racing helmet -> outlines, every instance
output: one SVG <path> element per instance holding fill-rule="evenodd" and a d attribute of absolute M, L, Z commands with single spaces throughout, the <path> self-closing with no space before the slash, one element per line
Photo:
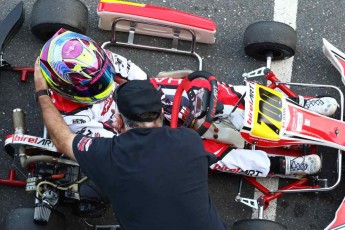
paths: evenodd
<path fill-rule="evenodd" d="M 40 58 L 40 66 L 43 75 L 51 89 L 67 99 L 78 103 L 87 104 L 93 104 L 107 98 L 113 91 L 115 87 L 114 77 L 116 73 L 113 65 L 107 56 L 106 52 L 95 42 L 87 36 L 62 29 L 60 29 L 51 39 L 46 42 L 41 51 Z"/>

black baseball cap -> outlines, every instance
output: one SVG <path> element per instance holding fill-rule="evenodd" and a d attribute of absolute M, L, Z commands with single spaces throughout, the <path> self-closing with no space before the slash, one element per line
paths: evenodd
<path fill-rule="evenodd" d="M 148 122 L 153 121 L 157 119 L 161 113 L 162 107 L 161 101 L 161 97 L 160 93 L 156 90 L 149 80 L 133 80 L 124 83 L 117 87 L 114 93 L 114 97 L 118 107 L 120 113 L 127 118 L 134 121 L 143 122 Z M 140 116 L 145 113 L 155 113 L 158 115 L 154 118 L 144 118 Z"/>

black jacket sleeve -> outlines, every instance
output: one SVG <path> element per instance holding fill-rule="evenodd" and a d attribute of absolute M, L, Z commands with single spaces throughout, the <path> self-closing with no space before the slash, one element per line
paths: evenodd
<path fill-rule="evenodd" d="M 89 177 L 93 180 L 97 180 L 107 175 L 107 169 L 111 166 L 109 166 L 112 161 L 112 152 L 113 138 L 100 138 L 102 137 L 94 138 L 82 135 L 77 135 L 73 141 L 73 150 L 75 157 L 83 172 Z"/>

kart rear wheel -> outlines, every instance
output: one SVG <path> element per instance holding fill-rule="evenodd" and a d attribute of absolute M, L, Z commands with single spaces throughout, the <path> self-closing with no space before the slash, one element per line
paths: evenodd
<path fill-rule="evenodd" d="M 66 1 L 56 0 L 37 0 L 34 5 L 31 15 L 31 30 L 33 34 L 42 40 L 45 41 L 52 37 L 60 28 L 64 28 L 75 32 L 85 34 L 87 29 L 88 21 L 88 10 L 84 3 L 79 0 L 70 0 Z"/>
<path fill-rule="evenodd" d="M 267 61 L 267 56 L 270 52 L 273 60 L 278 60 L 287 59 L 291 57 L 295 54 L 297 39 L 297 35 L 295 30 L 290 26 L 286 24 L 280 22 L 270 21 L 261 21 L 249 25 L 245 31 L 243 41 L 245 53 L 249 56 L 258 60 Z"/>
<path fill-rule="evenodd" d="M 276 230 L 287 230 L 287 227 L 277 222 L 268 220 L 260 219 L 245 219 L 247 220 L 242 220 L 238 221 L 233 224 L 232 230 Z"/>
<path fill-rule="evenodd" d="M 20 230 L 24 229 L 37 230 L 62 230 L 67 229 L 66 225 L 66 221 L 64 215 L 56 211 L 52 211 L 49 221 L 47 225 L 38 225 L 33 222 L 34 212 L 34 208 L 17 208 L 13 210 L 8 214 L 5 224 L 5 230 Z"/>

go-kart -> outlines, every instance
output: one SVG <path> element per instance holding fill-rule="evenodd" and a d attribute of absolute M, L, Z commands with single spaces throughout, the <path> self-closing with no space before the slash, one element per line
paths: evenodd
<path fill-rule="evenodd" d="M 28 229 L 67 229 L 65 216 L 54 208 L 61 204 L 69 204 L 74 214 L 82 218 L 94 218 L 101 217 L 110 204 L 94 183 L 90 183 L 81 171 L 77 163 L 67 158 L 63 154 L 58 152 L 45 131 L 41 137 L 26 134 L 27 130 L 25 122 L 25 115 L 23 110 L 17 108 L 13 110 L 13 123 L 14 133 L 7 136 L 5 142 L 5 151 L 14 159 L 19 161 L 27 177 L 25 181 L 16 179 L 16 170 L 10 170 L 8 178 L 0 178 L 0 184 L 24 187 L 27 192 L 36 194 L 34 208 L 18 208 L 11 211 L 6 221 L 5 229 L 19 229 L 24 226 Z M 126 2 L 118 2 L 100 1 L 98 12 L 100 16 L 100 29 L 106 29 L 104 25 L 125 31 L 130 31 L 132 40 L 135 33 L 139 33 L 153 35 L 158 33 L 169 38 L 173 37 L 173 48 L 160 48 L 169 52 L 192 55 L 200 60 L 202 59 L 195 53 L 195 41 L 210 43 L 214 42 L 215 25 L 213 21 L 194 15 L 166 8 L 140 4 L 131 5 Z M 75 0 L 64 2 L 64 9 L 61 9 L 61 1 L 39 0 L 34 4 L 31 19 L 31 30 L 39 39 L 46 40 L 61 27 L 81 33 L 85 33 L 87 20 L 87 9 L 81 1 Z M 20 2 L 0 24 L 0 46 L 2 51 L 23 22 L 23 2 Z M 21 80 L 25 82 L 29 72 L 33 72 L 33 68 L 27 67 L 13 67 L 3 60 L 3 52 L 0 52 L 0 70 L 21 71 Z M 190 49 L 186 51 L 179 48 L 177 42 L 181 40 L 192 40 Z M 154 15 L 149 22 L 144 20 L 140 23 L 129 20 L 136 13 L 135 19 L 144 18 Z M 96 229 L 107 228 L 115 229 L 119 226 L 105 226 L 93 225 Z M 182 26 L 181 21 L 188 21 L 193 24 Z M 116 4 L 116 11 L 109 13 Z M 153 30 L 157 25 L 161 30 Z M 112 18 L 118 14 L 121 18 Z M 146 46 L 136 45 L 142 49 Z"/>
<path fill-rule="evenodd" d="M 161 77 L 174 79 L 178 78 L 178 89 L 174 98 L 171 120 L 171 127 L 177 127 L 180 108 L 180 99 L 183 91 L 192 96 L 192 81 L 197 78 L 204 78 L 211 84 L 207 88 L 210 92 L 200 108 L 196 107 L 199 103 L 191 97 L 191 108 L 202 112 L 190 114 L 195 116 L 187 120 L 197 119 L 202 121 L 197 129 L 198 133 L 205 138 L 219 142 L 225 145 L 230 145 L 229 137 L 237 140 L 238 145 L 243 143 L 246 148 L 260 148 L 271 154 L 298 156 L 317 153 L 317 146 L 321 145 L 339 149 L 337 161 L 338 178 L 334 184 L 330 186 L 326 183 L 327 179 L 322 179 L 315 175 L 301 177 L 288 177 L 296 180 L 292 183 L 275 191 L 271 191 L 259 183 L 252 177 L 244 176 L 243 178 L 265 194 L 257 200 L 241 197 L 241 182 L 236 200 L 259 210 L 259 219 L 241 221 L 234 223 L 234 229 L 250 229 L 254 227 L 258 229 L 284 229 L 283 225 L 270 221 L 262 219 L 264 209 L 268 206 L 270 201 L 281 196 L 285 193 L 300 192 L 318 192 L 331 190 L 339 184 L 341 177 L 341 152 L 344 148 L 344 136 L 343 132 L 345 125 L 342 121 L 344 100 L 342 92 L 335 86 L 288 83 L 281 82 L 270 69 L 271 60 L 288 58 L 294 55 L 296 38 L 295 33 L 292 29 L 283 24 L 274 22 L 262 22 L 251 25 L 246 31 L 244 40 L 246 53 L 250 56 L 268 61 L 266 67 L 244 74 L 247 88 L 245 95 L 242 99 L 246 101 L 243 109 L 245 113 L 245 124 L 240 132 L 236 131 L 227 117 L 233 111 L 241 109 L 238 103 L 225 107 L 222 114 L 216 114 L 218 97 L 218 82 L 214 76 L 201 74 L 187 75 L 185 71 L 165 73 L 156 77 Z M 28 181 L 17 181 L 12 174 L 8 180 L 0 180 L 10 185 L 25 186 L 27 191 L 36 192 L 35 209 L 16 209 L 11 214 L 8 223 L 15 225 L 16 220 L 26 224 L 27 228 L 34 229 L 33 219 L 40 224 L 47 224 L 48 229 L 59 228 L 64 228 L 63 217 L 54 211 L 54 207 L 61 202 L 71 203 L 76 214 L 83 217 L 94 217 L 102 215 L 103 210 L 107 207 L 107 200 L 99 194 L 94 184 L 88 182 L 81 172 L 77 163 L 66 158 L 60 153 L 56 149 L 46 133 L 41 137 L 32 136 L 25 134 L 26 127 L 22 110 L 16 109 L 13 113 L 14 133 L 6 137 L 5 150 L 13 157 L 19 156 L 22 167 L 28 170 L 29 176 Z M 203 68 L 201 58 L 195 53 L 196 31 L 202 31 L 207 33 L 199 35 L 199 39 L 204 36 L 210 36 L 216 30 L 210 23 L 207 29 L 196 28 L 190 29 L 193 25 L 186 25 L 185 29 L 169 24 L 164 24 L 163 17 L 159 21 L 147 20 L 149 13 L 141 15 L 139 19 L 145 18 L 146 21 L 138 20 L 138 16 L 129 18 L 125 16 L 136 6 L 130 5 L 116 4 L 122 6 L 118 10 L 121 17 L 113 18 L 112 5 L 108 5 L 107 10 L 102 19 L 112 30 L 112 40 L 102 45 L 121 45 L 136 48 L 152 49 L 158 51 L 165 51 L 191 55 L 198 58 L 199 70 Z M 286 85 L 310 87 L 325 87 L 335 89 L 339 94 L 341 106 L 339 120 L 323 116 L 304 109 L 287 99 L 284 95 L 291 96 L 298 95 Z M 135 32 L 153 32 L 162 34 L 151 28 L 157 26 L 162 26 L 166 35 L 167 30 L 173 30 L 173 45 L 171 49 L 159 48 L 133 44 Z M 336 57 L 345 57 L 342 53 L 324 41 L 325 55 L 339 68 L 340 62 Z M 128 42 L 124 43 L 117 41 L 115 34 L 118 27 L 130 32 Z M 191 40 L 191 49 L 187 51 L 176 49 L 179 39 Z M 272 83 L 267 87 L 251 80 L 262 75 Z M 259 40 L 254 34 L 263 33 L 267 35 L 264 40 Z M 320 123 L 324 122 L 328 125 L 322 128 L 313 126 L 314 122 Z M 110 2 L 101 0 L 99 9 L 103 9 Z M 18 145 L 19 154 L 12 150 L 11 145 Z M 274 30 L 267 31 L 267 28 L 279 28 L 279 33 Z M 284 94 L 277 92 L 275 88 L 281 89 Z M 124 27 L 117 26 L 117 23 L 124 23 Z M 189 36 L 182 36 L 184 29 Z M 194 17 L 194 21 L 203 20 Z M 136 30 L 139 23 L 141 30 Z M 141 8 L 141 12 L 149 12 Z M 108 17 L 112 18 L 106 23 Z"/>

